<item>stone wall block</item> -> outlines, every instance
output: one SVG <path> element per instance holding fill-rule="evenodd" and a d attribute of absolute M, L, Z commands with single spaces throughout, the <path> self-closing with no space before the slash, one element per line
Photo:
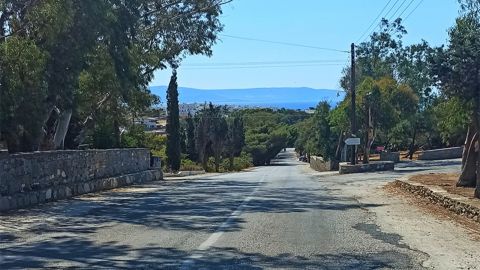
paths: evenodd
<path fill-rule="evenodd" d="M 148 181 L 159 180 L 163 177 L 159 168 L 150 168 L 150 152 L 146 149 L 115 149 L 117 150 L 53 151 L 4 155 L 0 156 L 0 211 L 25 207 L 41 203 L 63 199 L 82 194 L 115 188 L 136 183 L 142 183 Z"/>

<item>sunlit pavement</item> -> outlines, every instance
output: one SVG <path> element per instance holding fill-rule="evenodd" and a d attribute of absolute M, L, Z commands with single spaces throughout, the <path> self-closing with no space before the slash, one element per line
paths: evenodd
<path fill-rule="evenodd" d="M 51 268 L 78 268 L 131 269 L 135 268 L 210 269 L 253 269 L 270 268 L 299 269 L 336 269 L 340 268 L 361 269 L 384 268 L 414 269 L 420 268 L 427 255 L 402 243 L 400 235 L 382 232 L 376 223 L 374 214 L 369 210 L 381 205 L 366 205 L 360 203 L 352 197 L 340 196 L 317 176 L 305 172 L 305 165 L 296 161 L 293 151 L 283 152 L 271 166 L 257 168 L 248 172 L 210 176 L 206 175 L 182 181 L 161 182 L 119 190 L 41 206 L 33 209 L 19 211 L 2 216 L 0 223 L 0 269 Z M 376 175 L 384 181 L 390 181 L 405 174 L 437 168 L 446 170 L 458 167 L 459 161 L 401 164 L 398 171 Z M 364 175 L 340 176 L 327 176 L 340 181 L 361 181 Z"/>

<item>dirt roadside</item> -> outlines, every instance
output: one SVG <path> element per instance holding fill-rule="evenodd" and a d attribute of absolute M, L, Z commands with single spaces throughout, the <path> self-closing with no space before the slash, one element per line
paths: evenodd
<path fill-rule="evenodd" d="M 470 224 L 468 220 L 463 223 L 453 218 L 440 209 L 431 208 L 423 204 L 414 197 L 399 193 L 394 193 L 385 186 L 393 181 L 381 174 L 367 174 L 348 181 L 340 176 L 322 175 L 310 170 L 311 174 L 328 183 L 329 188 L 337 195 L 356 198 L 363 205 L 379 205 L 375 207 L 365 207 L 375 214 L 377 224 L 383 232 L 402 235 L 402 242 L 412 248 L 428 254 L 429 259 L 424 262 L 422 266 L 433 269 L 480 269 L 480 257 L 478 257 L 480 229 L 477 224 Z"/>

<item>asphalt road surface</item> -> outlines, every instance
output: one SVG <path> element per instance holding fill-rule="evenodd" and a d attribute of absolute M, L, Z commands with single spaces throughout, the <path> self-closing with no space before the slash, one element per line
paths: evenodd
<path fill-rule="evenodd" d="M 341 176 L 330 174 L 314 175 L 306 172 L 306 165 L 296 161 L 292 150 L 287 150 L 272 165 L 240 173 L 201 176 L 180 180 L 159 182 L 147 185 L 132 187 L 50 204 L 27 210 L 23 210 L 0 216 L 0 269 L 60 268 L 113 269 L 259 269 L 267 268 L 286 269 L 420 269 L 429 255 L 404 243 L 400 234 L 383 232 L 376 223 L 375 214 L 370 210 L 381 205 L 360 203 L 354 196 L 341 196 L 331 183 L 339 184 L 358 181 L 373 175 L 382 181 L 389 181 L 405 174 L 434 168 L 444 170 L 458 167 L 458 161 L 443 163 L 422 163 L 410 164 L 393 173 Z"/>

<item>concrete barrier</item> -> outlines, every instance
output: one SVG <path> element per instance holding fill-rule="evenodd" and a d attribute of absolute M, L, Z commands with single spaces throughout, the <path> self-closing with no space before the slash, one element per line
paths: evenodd
<path fill-rule="evenodd" d="M 342 174 L 365 173 L 365 172 L 386 171 L 390 171 L 394 170 L 394 167 L 395 163 L 390 161 L 381 161 L 379 162 L 374 162 L 367 164 L 362 164 L 352 165 L 349 163 L 341 163 L 339 173 Z"/>
<path fill-rule="evenodd" d="M 454 159 L 461 158 L 462 156 L 464 147 L 455 147 L 453 148 L 448 148 L 432 150 L 424 151 L 419 153 L 419 155 L 418 159 L 421 160 L 435 160 Z"/>

